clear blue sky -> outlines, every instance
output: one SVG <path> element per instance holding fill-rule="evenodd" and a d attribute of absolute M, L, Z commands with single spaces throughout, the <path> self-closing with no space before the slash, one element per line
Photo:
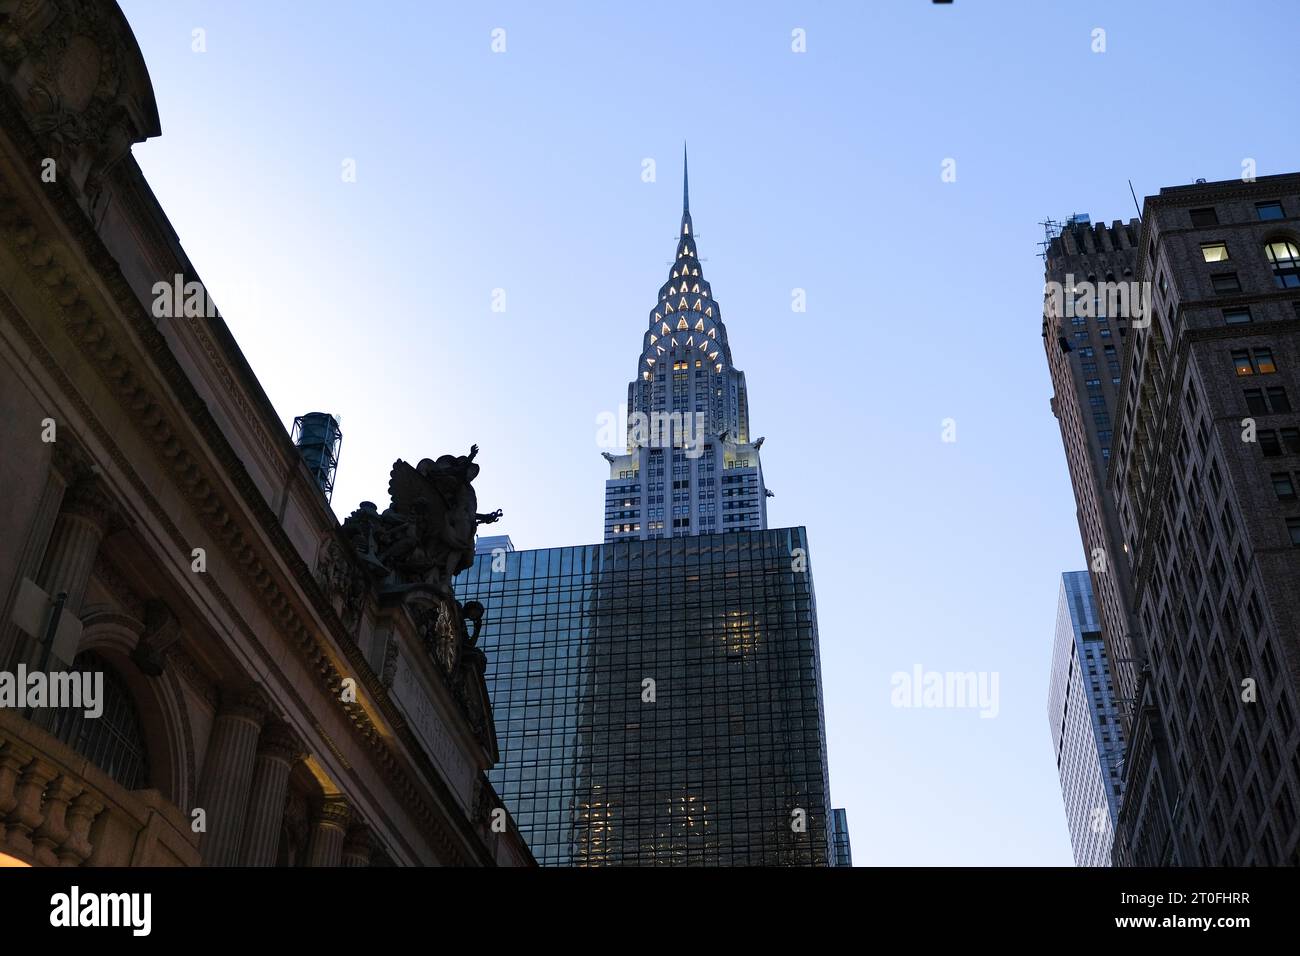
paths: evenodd
<path fill-rule="evenodd" d="M 1085 566 L 1041 342 L 1041 219 L 1083 211 L 1107 220 L 1134 215 L 1127 178 L 1143 196 L 1165 185 L 1237 177 L 1247 156 L 1264 176 L 1300 167 L 1294 107 L 1286 95 L 1294 62 L 1294 3 L 1113 2 L 704 3 L 178 2 L 121 0 L 152 73 L 164 134 L 135 152 L 201 275 L 284 421 L 314 409 L 342 412 L 344 439 L 334 507 L 344 517 L 361 499 L 384 500 L 390 462 L 482 447 L 478 498 L 522 548 L 600 541 L 606 468 L 596 443 L 597 415 L 616 411 L 634 374 L 647 314 L 675 249 L 683 137 L 691 143 L 692 215 L 738 365 L 747 373 L 755 434 L 761 434 L 773 526 L 807 525 L 818 601 L 833 801 L 848 810 L 857 864 L 1065 864 L 1072 862 L 1046 719 L 1047 680 L 1060 572 Z M 890 675 L 920 665 L 927 670 L 997 672 L 1000 713 L 891 707 Z M 791 289 L 806 289 L 807 312 L 791 312 Z M 956 419 L 957 442 L 940 442 L 942 419 Z M 806 30 L 807 53 L 791 52 L 793 29 Z M 1092 53 L 1093 28 L 1106 29 L 1106 53 Z M 957 182 L 940 181 L 944 159 L 956 159 Z M 491 52 L 492 29 L 505 29 L 506 52 Z M 643 159 L 656 160 L 657 182 L 642 182 Z M 205 29 L 207 52 L 192 52 L 193 29 Z M 356 160 L 356 183 L 341 181 L 346 158 Z M 490 310 L 496 288 L 506 290 L 505 313 Z"/>

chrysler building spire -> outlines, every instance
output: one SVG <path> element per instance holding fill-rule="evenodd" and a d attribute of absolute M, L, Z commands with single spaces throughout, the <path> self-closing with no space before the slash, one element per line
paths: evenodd
<path fill-rule="evenodd" d="M 759 458 L 760 439 L 751 442 L 748 396 L 743 372 L 734 367 L 721 308 L 701 270 L 689 207 L 689 176 L 684 142 L 682 224 L 669 277 L 659 289 L 657 302 L 650 310 L 635 378 L 628 386 L 626 453 L 603 453 L 612 468 L 606 486 L 605 541 L 766 529 L 766 495 Z"/>
<path fill-rule="evenodd" d="M 689 186 L 688 171 L 687 148 L 684 140 L 683 149 L 683 221 L 689 218 Z"/>

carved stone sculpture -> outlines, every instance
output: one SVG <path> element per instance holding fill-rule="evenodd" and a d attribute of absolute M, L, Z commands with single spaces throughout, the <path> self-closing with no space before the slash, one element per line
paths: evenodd
<path fill-rule="evenodd" d="M 322 548 L 316 577 L 332 600 L 339 594 L 348 608 L 360 581 L 359 607 L 372 585 L 379 596 L 398 597 L 410 613 L 427 652 L 437 664 L 476 735 L 490 746 L 490 707 L 485 684 L 486 656 L 477 646 L 485 609 L 476 601 L 463 606 L 454 598 L 452 578 L 473 564 L 476 527 L 499 520 L 502 511 L 479 513 L 472 481 L 479 473 L 476 444 L 466 456 L 444 455 L 436 459 L 423 459 L 413 466 L 400 458 L 392 466 L 389 484 L 390 505 L 381 513 L 372 502 L 362 502 L 342 525 L 342 540 L 351 546 L 351 554 L 332 541 Z M 395 653 L 385 657 L 383 681 L 391 684 Z"/>

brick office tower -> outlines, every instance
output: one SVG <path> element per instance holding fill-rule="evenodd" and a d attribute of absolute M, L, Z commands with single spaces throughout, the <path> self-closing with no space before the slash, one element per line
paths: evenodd
<path fill-rule="evenodd" d="M 1153 288 L 1149 327 L 1133 327 L 1127 339 L 1107 487 L 1116 504 L 1131 581 L 1133 607 L 1150 661 L 1139 676 L 1140 720 L 1159 711 L 1168 741 L 1167 785 L 1175 793 L 1167 811 L 1155 799 L 1137 799 L 1132 784 L 1151 761 L 1139 738 L 1130 737 L 1126 771 L 1128 793 L 1120 813 L 1115 862 L 1125 864 L 1263 865 L 1300 863 L 1300 762 L 1297 706 L 1300 696 L 1300 420 L 1291 403 L 1300 393 L 1300 174 L 1166 188 L 1145 202 L 1135 275 Z"/>
<path fill-rule="evenodd" d="M 1080 534 L 1100 624 L 1104 651 L 1121 717 L 1118 732 L 1123 742 L 1133 739 L 1134 723 L 1139 725 L 1136 739 L 1147 757 L 1136 765 L 1145 771 L 1138 776 L 1134 799 L 1157 806 L 1167 818 L 1174 793 L 1149 755 L 1161 752 L 1163 737 L 1153 716 L 1133 707 L 1139 692 L 1141 666 L 1148 654 L 1131 614 L 1132 595 L 1117 510 L 1106 484 L 1112 453 L 1114 420 L 1120 400 L 1122 355 L 1132 317 L 1138 313 L 1141 287 L 1134 286 L 1140 221 L 1092 224 L 1086 215 L 1075 215 L 1062 225 L 1050 224 L 1045 251 L 1045 296 L 1042 334 L 1053 385 L 1052 410 L 1059 423 L 1077 509 Z M 1111 797 L 1122 797 L 1124 781 L 1106 780 Z"/>

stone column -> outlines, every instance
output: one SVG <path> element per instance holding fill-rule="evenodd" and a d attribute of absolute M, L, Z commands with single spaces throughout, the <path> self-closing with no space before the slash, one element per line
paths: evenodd
<path fill-rule="evenodd" d="M 62 503 L 66 487 L 65 479 L 56 468 L 51 468 L 46 486 L 40 498 L 30 524 L 25 542 L 16 566 L 9 593 L 0 612 L 0 668 L 13 671 L 16 666 L 16 659 L 10 664 L 11 657 L 18 648 L 23 634 L 11 620 L 15 600 L 24 577 L 36 580 Z"/>
<path fill-rule="evenodd" d="M 91 479 L 83 479 L 67 490 L 52 532 L 36 582 L 53 600 L 60 591 L 68 593 L 63 614 L 75 615 L 79 612 L 99 548 L 113 515 L 113 504 L 97 481 Z M 18 634 L 12 661 L 14 665 L 20 662 L 35 664 L 39 657 L 37 636 Z M 51 666 L 68 665 L 70 661 L 57 662 L 51 659 Z"/>
<path fill-rule="evenodd" d="M 38 582 L 48 592 L 66 591 L 68 595 L 66 608 L 73 613 L 79 611 L 100 544 L 107 530 L 113 511 L 112 502 L 97 481 L 83 479 L 67 491 L 46 552 Z"/>
<path fill-rule="evenodd" d="M 286 724 L 276 721 L 263 728 L 255 757 L 251 789 L 243 831 L 239 861 L 244 866 L 274 866 L 285 808 L 289 775 L 294 765 L 305 756 L 305 748 L 301 741 Z"/>
<path fill-rule="evenodd" d="M 245 813 L 249 801 L 258 737 L 270 710 L 270 702 L 259 687 L 222 691 L 221 709 L 211 731 L 203 767 L 196 806 L 205 812 L 206 833 L 202 839 L 201 854 L 205 865 L 228 866 L 237 864 Z"/>
<path fill-rule="evenodd" d="M 347 867 L 370 867 L 373 853 L 373 841 L 369 828 L 363 823 L 355 823 L 349 830 L 343 845 L 342 858 L 342 866 Z"/>
<path fill-rule="evenodd" d="M 347 831 L 350 814 L 347 802 L 344 798 L 336 796 L 326 798 L 313 823 L 310 846 L 308 853 L 308 865 L 314 867 L 333 867 L 341 864 L 343 844 Z"/>

